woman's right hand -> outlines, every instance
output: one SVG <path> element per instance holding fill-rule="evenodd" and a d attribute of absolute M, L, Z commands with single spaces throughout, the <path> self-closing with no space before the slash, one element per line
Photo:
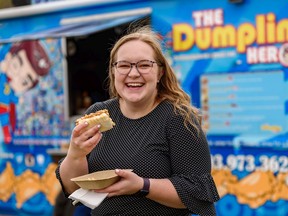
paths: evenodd
<path fill-rule="evenodd" d="M 90 153 L 97 144 L 98 144 L 102 137 L 102 134 L 99 129 L 101 125 L 97 125 L 89 129 L 87 129 L 88 124 L 89 123 L 85 122 L 75 126 L 75 127 L 72 132 L 70 143 L 68 151 L 67 156 L 73 159 L 77 159 L 81 158 L 86 157 L 86 155 Z"/>

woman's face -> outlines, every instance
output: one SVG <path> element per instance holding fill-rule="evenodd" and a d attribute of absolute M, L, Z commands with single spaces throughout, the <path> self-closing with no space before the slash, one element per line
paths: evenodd
<path fill-rule="evenodd" d="M 159 73 L 159 68 L 157 64 L 153 62 L 151 70 L 150 69 L 144 74 L 139 73 L 134 65 L 129 73 L 125 75 L 118 72 L 114 66 L 115 80 L 115 87 L 118 93 L 123 100 L 128 103 L 133 103 L 144 104 L 149 102 L 153 103 L 157 94 L 157 83 L 160 78 Z M 142 60 L 149 60 L 155 62 L 154 53 L 153 49 L 147 44 L 139 40 L 133 40 L 135 41 L 130 41 L 122 45 L 118 50 L 116 57 L 116 62 L 123 61 L 132 63 L 136 63 Z"/>

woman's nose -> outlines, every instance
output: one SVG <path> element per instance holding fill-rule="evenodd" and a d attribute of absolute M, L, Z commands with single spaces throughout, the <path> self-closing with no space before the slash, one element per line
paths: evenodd
<path fill-rule="evenodd" d="M 130 73 L 127 75 L 132 76 L 140 76 L 140 72 L 138 70 L 136 65 L 131 65 L 132 68 L 131 69 Z"/>

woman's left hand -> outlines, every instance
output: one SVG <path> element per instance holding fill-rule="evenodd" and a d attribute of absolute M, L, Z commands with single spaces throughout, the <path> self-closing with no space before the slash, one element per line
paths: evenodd
<path fill-rule="evenodd" d="M 139 191 L 143 187 L 144 181 L 143 183 L 143 178 L 139 177 L 138 175 L 133 172 L 125 170 L 117 169 L 116 168 L 115 172 L 117 175 L 121 177 L 121 179 L 117 182 L 112 185 L 102 189 L 93 190 L 96 192 L 103 193 L 108 193 L 108 197 L 110 197 L 122 195 L 130 195 L 135 193 Z"/>

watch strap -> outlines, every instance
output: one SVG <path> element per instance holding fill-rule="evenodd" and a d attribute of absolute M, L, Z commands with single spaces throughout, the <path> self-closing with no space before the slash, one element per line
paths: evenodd
<path fill-rule="evenodd" d="M 142 191 L 143 191 L 147 192 L 145 191 L 149 192 L 147 194 L 149 193 L 150 185 L 150 180 L 147 178 L 143 178 L 144 183 L 143 186 Z"/>
<path fill-rule="evenodd" d="M 150 186 L 150 180 L 147 178 L 143 178 L 143 188 L 134 194 L 136 196 L 141 197 L 145 197 L 149 194 Z"/>

